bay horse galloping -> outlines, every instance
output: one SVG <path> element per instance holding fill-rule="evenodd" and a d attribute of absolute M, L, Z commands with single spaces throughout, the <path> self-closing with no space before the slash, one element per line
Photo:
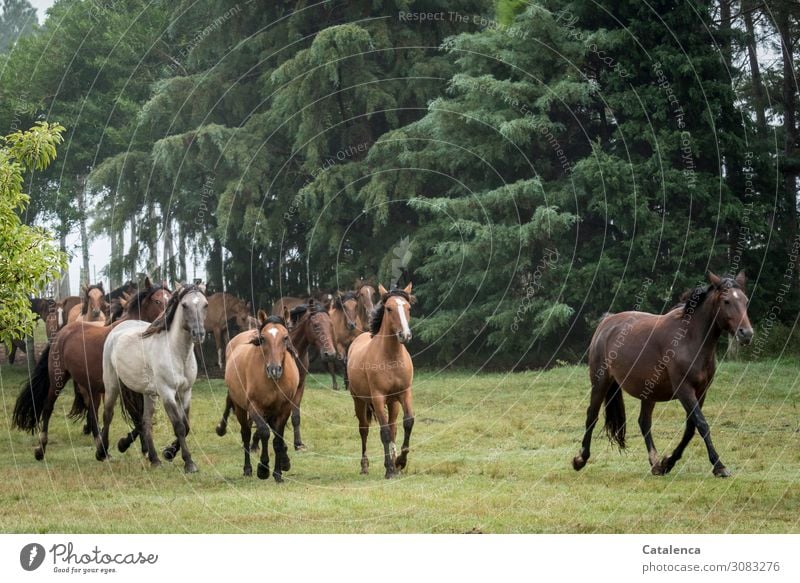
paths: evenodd
<path fill-rule="evenodd" d="M 182 454 L 186 473 L 197 472 L 185 439 L 190 431 L 189 420 L 192 388 L 197 375 L 197 363 L 192 346 L 206 338 L 204 325 L 208 304 L 205 295 L 195 285 L 187 285 L 177 290 L 170 299 L 163 314 L 151 324 L 137 320 L 121 322 L 107 336 L 103 351 L 103 382 L 105 389 L 104 420 L 102 434 L 96 438 L 98 461 L 108 457 L 109 432 L 117 398 L 122 394 L 123 409 L 131 419 L 145 442 L 150 463 L 155 467 L 161 464 L 154 446 L 152 428 L 156 400 L 160 398 L 173 427 L 177 442 L 165 449 L 165 457 L 172 459 L 179 448 Z"/>
<path fill-rule="evenodd" d="M 747 313 L 744 271 L 733 278 L 721 278 L 708 271 L 708 284 L 684 293 L 681 304 L 662 316 L 634 311 L 608 315 L 598 325 L 589 347 L 589 369 L 592 388 L 581 451 L 573 460 L 574 470 L 581 470 L 589 459 L 592 433 L 597 421 L 600 407 L 605 403 L 605 428 L 610 440 L 621 448 L 625 447 L 625 414 L 622 390 L 642 401 L 639 424 L 647 448 L 652 475 L 666 475 L 679 460 L 696 430 L 704 440 L 714 476 L 727 477 L 730 473 L 721 461 L 712 443 L 708 424 L 702 412 L 702 407 L 716 370 L 716 348 L 721 335 L 726 333 L 734 336 L 739 343 L 748 344 L 754 334 Z M 660 460 L 651 433 L 651 418 L 656 403 L 678 399 L 687 415 L 684 434 L 674 451 Z"/>
<path fill-rule="evenodd" d="M 298 405 L 298 389 L 300 377 L 296 354 L 288 331 L 282 318 L 275 316 L 268 316 L 263 310 L 258 313 L 261 330 L 243 332 L 232 339 L 227 348 L 227 366 L 225 372 L 225 381 L 229 390 L 228 394 L 241 428 L 241 435 L 244 452 L 244 476 L 252 476 L 250 454 L 251 422 L 256 424 L 256 439 L 261 440 L 261 457 L 257 469 L 258 479 L 265 479 L 269 477 L 268 439 L 272 430 L 275 461 L 273 476 L 276 482 L 282 482 L 282 472 L 290 470 L 290 462 L 284 438 L 285 427 L 294 408 Z"/>
<path fill-rule="evenodd" d="M 347 364 L 350 391 L 352 395 L 362 443 L 361 474 L 367 474 L 369 465 L 366 448 L 370 422 L 373 413 L 378 420 L 384 451 L 385 478 L 394 478 L 406 466 L 411 432 L 414 424 L 412 388 L 413 374 L 413 363 L 405 345 L 413 338 L 409 326 L 412 283 L 403 288 L 387 292 L 383 286 L 379 286 L 381 301 L 372 313 L 370 333 L 358 336 L 350 346 Z M 396 421 L 401 405 L 404 413 L 403 423 L 404 437 L 400 456 L 396 456 Z"/>
<path fill-rule="evenodd" d="M 22 389 L 16 401 L 12 420 L 16 428 L 32 433 L 39 427 L 39 442 L 34 451 L 36 460 L 43 460 L 48 440 L 48 426 L 56 400 L 70 379 L 74 380 L 76 395 L 69 417 L 76 419 L 86 416 L 89 432 L 96 437 L 98 433 L 97 411 L 104 392 L 102 359 L 104 342 L 113 327 L 83 322 L 73 322 L 65 326 L 51 338 L 49 343 L 41 355 L 29 380 Z M 128 303 L 122 319 L 134 319 L 152 322 L 160 315 L 170 297 L 170 291 L 159 286 L 152 286 L 141 292 Z M 136 436 L 135 432 L 122 439 L 128 448 Z"/>

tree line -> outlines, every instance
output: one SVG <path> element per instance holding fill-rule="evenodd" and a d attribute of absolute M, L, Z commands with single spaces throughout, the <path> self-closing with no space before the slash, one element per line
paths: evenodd
<path fill-rule="evenodd" d="M 77 228 L 87 266 L 89 238 L 108 235 L 113 252 L 107 275 L 115 284 L 142 270 L 167 279 L 188 279 L 187 257 L 204 257 L 209 284 L 255 300 L 255 305 L 320 288 L 345 290 L 356 278 L 372 276 L 386 286 L 413 281 L 419 302 L 414 334 L 430 361 L 472 360 L 525 366 L 580 356 L 601 313 L 634 308 L 662 313 L 710 270 L 748 273 L 754 324 L 774 313 L 774 326 L 793 325 L 798 309 L 798 53 L 800 11 L 794 0 L 717 0 L 592 3 L 565 0 L 487 1 L 292 2 L 59 0 L 41 26 L 20 27 L 0 58 L 0 128 L 29 126 L 42 120 L 63 124 L 65 142 L 55 163 L 30 177 L 27 222 L 48 221 L 61 241 Z M 17 14 L 27 0 L 4 0 Z"/>

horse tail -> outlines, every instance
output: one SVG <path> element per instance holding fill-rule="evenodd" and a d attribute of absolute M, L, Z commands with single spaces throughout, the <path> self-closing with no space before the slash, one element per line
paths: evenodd
<path fill-rule="evenodd" d="M 76 421 L 86 416 L 88 409 L 85 402 L 83 398 L 80 394 L 78 390 L 77 385 L 75 385 L 74 400 L 72 406 L 68 415 L 71 420 Z"/>
<path fill-rule="evenodd" d="M 626 446 L 625 440 L 626 428 L 626 417 L 622 392 L 621 387 L 615 382 L 606 393 L 605 398 L 605 431 L 609 440 L 613 443 L 615 443 L 623 450 Z"/>
<path fill-rule="evenodd" d="M 144 414 L 144 395 L 131 390 L 124 385 L 120 385 L 120 393 L 123 417 L 129 424 L 133 424 L 134 428 L 141 430 L 143 414 Z"/>
<path fill-rule="evenodd" d="M 50 380 L 48 363 L 50 350 L 50 344 L 48 344 L 41 355 L 28 381 L 23 387 L 16 401 L 12 417 L 13 426 L 19 429 L 33 434 L 42 414 L 50 389 Z"/>

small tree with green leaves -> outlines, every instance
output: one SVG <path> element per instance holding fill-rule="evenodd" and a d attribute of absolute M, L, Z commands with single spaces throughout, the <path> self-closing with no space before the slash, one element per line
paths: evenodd
<path fill-rule="evenodd" d="M 29 170 L 41 170 L 47 167 L 56 156 L 56 146 L 61 142 L 64 129 L 61 125 L 38 122 L 33 128 L 24 132 L 17 131 L 5 137 L 0 137 L 0 341 L 8 343 L 13 339 L 32 334 L 35 319 L 30 309 L 30 295 L 38 292 L 51 280 L 58 277 L 61 270 L 66 268 L 66 257 L 55 245 L 51 233 L 42 228 L 28 226 L 22 223 L 20 215 L 29 202 L 29 196 L 23 192 L 24 173 Z"/>

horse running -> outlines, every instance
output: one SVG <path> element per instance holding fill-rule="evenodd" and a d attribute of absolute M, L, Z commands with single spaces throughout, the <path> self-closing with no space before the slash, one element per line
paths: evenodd
<path fill-rule="evenodd" d="M 625 412 L 621 389 L 641 401 L 639 424 L 647 448 L 652 475 L 666 475 L 681 457 L 696 430 L 704 440 L 714 475 L 720 477 L 730 476 L 712 443 L 708 424 L 702 412 L 702 407 L 716 370 L 716 346 L 723 333 L 732 334 L 741 344 L 748 344 L 754 333 L 748 318 L 744 271 L 733 278 L 722 278 L 708 272 L 708 285 L 695 288 L 682 296 L 682 303 L 663 316 L 640 312 L 624 312 L 605 317 L 597 327 L 589 347 L 589 366 L 592 389 L 582 447 L 573 460 L 574 470 L 581 470 L 589 460 L 591 439 L 601 405 L 605 404 L 605 428 L 610 440 L 621 448 L 625 448 Z M 651 433 L 651 418 L 656 403 L 678 399 L 686 412 L 687 419 L 683 436 L 673 453 L 660 460 Z"/>
<path fill-rule="evenodd" d="M 127 321 L 116 326 L 106 339 L 103 355 L 103 381 L 105 389 L 104 423 L 102 433 L 97 439 L 96 459 L 101 460 L 108 456 L 109 431 L 117 398 L 127 390 L 132 394 L 123 394 L 123 407 L 141 433 L 147 448 L 148 457 L 152 467 L 161 465 L 153 441 L 152 426 L 156 400 L 159 396 L 172 424 L 178 444 L 169 447 L 170 456 L 165 450 L 165 457 L 171 459 L 175 453 L 174 449 L 180 449 L 184 461 L 186 474 L 198 471 L 185 441 L 190 429 L 189 420 L 192 387 L 197 375 L 197 365 L 192 344 L 202 342 L 205 336 L 204 324 L 208 305 L 205 295 L 194 285 L 188 285 L 176 291 L 169 301 L 163 314 L 151 324 L 140 321 Z M 144 396 L 137 399 L 132 393 Z"/>
<path fill-rule="evenodd" d="M 285 427 L 293 409 L 298 405 L 298 388 L 300 381 L 300 374 L 297 364 L 297 356 L 283 319 L 276 316 L 268 316 L 261 310 L 258 315 L 262 326 L 257 332 L 249 331 L 241 333 L 232 339 L 227 348 L 228 367 L 225 372 L 225 381 L 229 390 L 228 395 L 240 424 L 244 456 L 244 476 L 252 476 L 250 454 L 251 422 L 256 425 L 256 439 L 261 440 L 261 455 L 257 470 L 258 479 L 265 479 L 269 477 L 268 441 L 271 430 L 274 434 L 273 447 L 276 459 L 273 474 L 275 482 L 283 482 L 282 473 L 290 469 L 290 462 L 284 438 Z"/>
<path fill-rule="evenodd" d="M 329 311 L 330 317 L 333 325 L 336 344 L 337 359 L 341 359 L 345 368 L 344 375 L 345 389 L 348 383 L 346 371 L 347 355 L 349 347 L 355 338 L 367 329 L 362 327 L 361 319 L 359 315 L 360 297 L 353 291 L 338 293 Z M 333 389 L 338 390 L 336 371 L 336 360 L 328 362 L 328 369 L 331 375 Z"/>
<path fill-rule="evenodd" d="M 74 322 L 61 329 L 52 339 L 41 355 L 31 377 L 18 395 L 13 414 L 13 424 L 16 428 L 32 433 L 40 426 L 39 442 L 34 451 L 36 460 L 43 460 L 48 440 L 48 426 L 56 400 L 70 379 L 74 380 L 76 395 L 70 415 L 74 419 L 86 416 L 89 430 L 95 438 L 98 433 L 97 411 L 104 392 L 102 360 L 104 342 L 114 326 L 102 326 L 81 322 Z M 137 319 L 153 322 L 162 312 L 171 292 L 159 286 L 154 286 L 141 292 L 129 302 L 124 319 Z M 130 445 L 136 436 L 136 432 L 123 439 Z"/>
<path fill-rule="evenodd" d="M 362 444 L 361 474 L 368 473 L 369 460 L 366 454 L 366 446 L 372 414 L 377 418 L 384 450 L 385 478 L 395 478 L 407 463 L 410 438 L 414 423 L 412 387 L 413 375 L 413 363 L 405 345 L 413 338 L 409 326 L 412 283 L 403 288 L 387 292 L 383 286 L 379 286 L 381 301 L 373 312 L 369 334 L 362 334 L 351 344 L 348 354 L 347 368 L 349 380 L 349 389 L 353 398 Z M 400 456 L 396 456 L 396 421 L 401 405 L 404 413 L 403 421 L 404 437 Z"/>

